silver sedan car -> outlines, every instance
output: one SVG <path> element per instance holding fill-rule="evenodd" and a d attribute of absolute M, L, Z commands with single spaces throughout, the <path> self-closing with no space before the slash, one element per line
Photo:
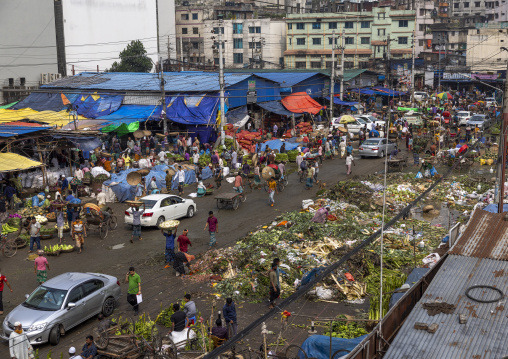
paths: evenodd
<path fill-rule="evenodd" d="M 362 157 L 383 157 L 386 155 L 390 154 L 393 150 L 397 149 L 397 145 L 393 142 L 384 138 L 372 138 L 365 140 L 359 148 L 359 155 Z"/>
<path fill-rule="evenodd" d="M 14 323 L 19 321 L 31 344 L 40 344 L 48 342 L 53 345 L 58 345 L 61 334 L 65 333 L 72 328 L 92 317 L 101 313 L 106 317 L 113 313 L 116 303 L 121 295 L 121 289 L 120 284 L 116 277 L 95 273 L 88 273 L 68 272 L 51 279 L 40 286 L 31 294 L 27 296 L 26 300 L 9 313 L 3 323 L 3 329 L 2 338 L 6 340 L 14 329 Z"/>

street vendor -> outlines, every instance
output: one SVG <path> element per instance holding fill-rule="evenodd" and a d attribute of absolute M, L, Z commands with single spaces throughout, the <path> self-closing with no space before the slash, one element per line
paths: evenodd
<path fill-rule="evenodd" d="M 165 232 L 164 229 L 161 229 L 161 232 L 164 236 L 166 240 L 165 253 L 165 260 L 166 262 L 165 269 L 170 268 L 170 266 L 173 262 L 175 257 L 175 250 L 174 252 L 175 244 L 175 239 L 177 231 L 178 226 L 176 226 L 173 233 L 173 229 L 170 229 Z"/>
<path fill-rule="evenodd" d="M 197 193 L 198 197 L 201 197 L 205 195 L 206 193 L 206 187 L 204 185 L 202 181 L 199 181 L 197 188 Z"/>
<path fill-rule="evenodd" d="M 146 204 L 144 202 L 143 205 L 143 210 L 139 211 L 139 205 L 137 204 L 133 204 L 132 207 L 132 214 L 133 218 L 132 227 L 132 235 L 130 241 L 132 243 L 133 243 L 134 235 L 138 237 L 140 241 L 142 240 L 141 233 L 141 217 L 144 212 L 145 212 L 146 208 Z"/>
<path fill-rule="evenodd" d="M 176 277 L 185 275 L 185 267 L 186 265 L 189 269 L 190 267 L 190 262 L 195 259 L 195 256 L 191 255 L 186 254 L 188 253 L 182 252 L 177 252 L 174 257 L 173 266 L 176 272 Z"/>
<path fill-rule="evenodd" d="M 327 222 L 328 214 L 329 216 L 330 207 L 328 206 L 324 207 L 323 207 L 316 211 L 316 212 L 314 216 L 311 220 L 311 222 L 317 223 L 321 223 L 323 224 Z"/>
<path fill-rule="evenodd" d="M 76 247 L 79 248 L 79 254 L 80 252 L 81 254 L 84 243 L 84 237 L 86 237 L 86 228 L 82 220 L 79 218 L 72 222 L 71 230 L 72 228 L 72 235 L 76 243 Z"/>

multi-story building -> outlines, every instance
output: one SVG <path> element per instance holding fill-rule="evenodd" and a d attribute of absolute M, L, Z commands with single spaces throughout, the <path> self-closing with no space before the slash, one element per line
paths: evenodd
<path fill-rule="evenodd" d="M 467 64 L 471 72 L 478 72 L 507 71 L 508 52 L 500 48 L 504 47 L 508 47 L 508 23 L 493 23 L 487 24 L 483 23 L 479 23 L 475 29 L 470 29 L 467 34 Z"/>
<path fill-rule="evenodd" d="M 416 19 L 415 32 L 416 36 L 415 47 L 416 45 L 415 52 L 417 57 L 421 52 L 431 48 L 432 40 L 432 34 L 431 25 L 434 24 L 435 18 L 433 14 L 435 7 L 434 1 L 430 0 L 417 0 L 415 5 L 416 7 Z"/>
<path fill-rule="evenodd" d="M 177 57 L 175 63 L 179 63 L 181 70 L 187 66 L 204 65 L 204 22 L 211 14 L 211 9 L 206 9 L 202 6 L 178 6 L 175 11 L 176 27 L 176 42 L 175 46 L 177 51 Z"/>
<path fill-rule="evenodd" d="M 219 66 L 219 45 L 218 36 L 220 30 L 222 33 L 222 39 L 224 44 L 223 61 L 226 68 L 272 68 L 279 69 L 283 67 L 283 55 L 285 48 L 286 26 L 284 20 L 262 19 L 246 19 L 244 20 L 225 20 L 221 22 L 217 20 L 206 20 L 204 24 L 204 32 L 206 35 L 204 45 L 204 55 L 206 59 L 207 65 Z"/>
<path fill-rule="evenodd" d="M 385 58 L 389 46 L 391 58 L 396 59 L 410 58 L 412 54 L 411 45 L 415 28 L 415 10 L 396 10 L 389 7 L 373 7 L 371 12 L 325 13 L 315 13 L 295 15 L 289 15 L 286 19 L 287 26 L 286 47 L 284 58 L 286 68 L 309 69 L 315 69 L 330 68 L 333 39 L 334 33 L 337 38 L 344 32 L 344 38 L 336 41 L 338 46 L 344 45 L 344 68 L 374 68 L 374 60 Z M 339 53 L 337 49 L 336 54 L 340 59 Z"/>
<path fill-rule="evenodd" d="M 508 0 L 503 0 L 450 0 L 449 11 L 452 18 L 455 18 L 467 16 L 480 16 L 484 18 L 484 21 L 489 21 L 500 22 L 508 20 Z M 447 4 L 448 0 L 446 0 Z"/>

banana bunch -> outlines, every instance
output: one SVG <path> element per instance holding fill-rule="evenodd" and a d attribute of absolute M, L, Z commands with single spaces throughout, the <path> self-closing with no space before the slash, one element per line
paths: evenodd
<path fill-rule="evenodd" d="M 44 246 L 44 252 L 47 253 L 56 253 L 60 251 L 59 245 L 55 245 L 51 246 L 51 245 L 49 246 Z"/>
<path fill-rule="evenodd" d="M 68 223 L 65 223 L 63 227 L 63 230 L 69 230 L 70 227 L 69 227 Z M 54 228 L 57 229 L 58 229 L 57 225 L 55 225 Z"/>
<path fill-rule="evenodd" d="M 2 234 L 6 234 L 18 231 L 20 229 L 16 227 L 8 226 L 10 225 L 6 223 L 2 225 L 2 229 L 1 230 Z"/>

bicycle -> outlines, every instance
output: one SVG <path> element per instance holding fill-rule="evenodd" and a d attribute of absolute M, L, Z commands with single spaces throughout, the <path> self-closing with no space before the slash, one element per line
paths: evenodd
<path fill-rule="evenodd" d="M 279 179 L 277 182 L 276 187 L 278 192 L 282 192 L 283 191 L 285 187 L 284 182 L 284 180 Z M 266 191 L 264 192 L 268 192 L 269 188 L 268 182 L 265 182 L 263 186 L 263 189 Z"/>
<path fill-rule="evenodd" d="M 247 198 L 244 192 L 245 188 L 246 187 L 241 188 L 243 189 L 241 193 L 236 186 L 235 188 L 234 186 L 235 193 L 239 193 L 239 194 L 238 198 L 239 197 L 241 202 L 245 202 Z M 252 192 L 252 189 L 251 190 Z"/>
<path fill-rule="evenodd" d="M 14 256 L 17 252 L 17 245 L 15 244 L 15 240 L 13 239 L 8 240 L 7 238 L 7 234 L 1 234 L 0 245 L 4 256 L 9 258 Z"/>

